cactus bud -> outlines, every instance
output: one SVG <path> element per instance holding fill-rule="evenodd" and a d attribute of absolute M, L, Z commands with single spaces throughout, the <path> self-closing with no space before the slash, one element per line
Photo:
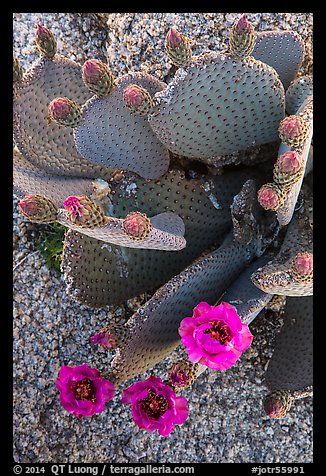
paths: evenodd
<path fill-rule="evenodd" d="M 271 210 L 275 211 L 283 205 L 285 200 L 285 194 L 276 184 L 272 183 L 267 183 L 260 188 L 258 192 L 258 200 L 260 204 L 263 208 L 267 210 Z"/>
<path fill-rule="evenodd" d="M 277 161 L 274 166 L 273 177 L 274 181 L 279 187 L 286 188 L 291 188 L 292 185 L 300 179 L 304 171 L 304 162 L 298 153 L 294 151 L 290 151 L 285 153 L 278 157 Z"/>
<path fill-rule="evenodd" d="M 50 30 L 39 24 L 38 23 L 36 31 L 35 41 L 38 52 L 39 51 L 40 55 L 50 59 L 54 57 L 55 53 L 56 53 L 57 43 L 54 36 Z"/>
<path fill-rule="evenodd" d="M 123 221 L 123 229 L 126 234 L 132 239 L 137 240 L 141 240 L 146 238 L 151 232 L 153 227 L 148 217 L 144 214 L 136 211 L 129 213 Z"/>
<path fill-rule="evenodd" d="M 117 347 L 119 343 L 119 336 L 115 333 L 114 333 L 110 327 L 111 326 L 107 326 L 103 328 L 96 334 L 90 337 L 90 339 L 92 344 L 97 344 L 107 349 L 113 349 Z"/>
<path fill-rule="evenodd" d="M 305 141 L 308 131 L 309 126 L 307 122 L 299 116 L 295 115 L 292 115 L 285 118 L 280 122 L 279 131 L 279 136 L 282 142 L 283 143 L 291 147 L 297 147 L 301 145 Z"/>
<path fill-rule="evenodd" d="M 73 101 L 65 97 L 61 98 L 56 98 L 50 102 L 48 110 L 49 117 L 49 121 L 54 120 L 57 124 L 61 125 L 74 127 L 78 126 L 82 117 L 82 112 L 78 105 Z"/>
<path fill-rule="evenodd" d="M 168 32 L 166 38 L 165 45 L 166 51 L 168 55 L 170 60 L 175 66 L 180 67 L 184 67 L 188 65 L 191 61 L 192 55 L 191 47 L 190 46 L 191 40 L 180 33 L 174 28 L 171 28 Z"/>
<path fill-rule="evenodd" d="M 302 252 L 296 254 L 292 261 L 292 271 L 295 276 L 295 278 L 301 282 L 311 281 L 313 274 L 313 254 L 308 252 Z"/>
<path fill-rule="evenodd" d="M 135 84 L 131 84 L 125 88 L 123 92 L 123 99 L 125 104 L 132 113 L 140 115 L 145 115 L 151 112 L 152 106 L 152 99 L 149 93 L 143 88 Z"/>
<path fill-rule="evenodd" d="M 107 218 L 96 203 L 85 195 L 79 195 L 77 196 L 69 196 L 64 202 L 64 207 L 66 211 L 66 217 L 69 221 L 78 226 L 84 228 L 94 228 L 103 225 L 107 223 Z"/>
<path fill-rule="evenodd" d="M 23 76 L 24 72 L 23 68 L 21 66 L 19 61 L 17 57 L 14 56 L 13 59 L 13 82 L 15 83 L 21 80 Z"/>
<path fill-rule="evenodd" d="M 95 59 L 91 59 L 86 61 L 83 66 L 82 71 L 82 78 L 86 86 L 90 91 L 98 96 L 105 96 L 109 94 L 112 88 L 114 80 L 113 76 L 109 69 L 108 65 L 100 61 Z"/>
<path fill-rule="evenodd" d="M 18 204 L 20 212 L 31 221 L 35 222 L 44 223 L 51 223 L 57 221 L 57 208 L 55 204 L 48 198 L 44 196 L 36 194 L 36 195 L 31 194 L 25 196 Z"/>
<path fill-rule="evenodd" d="M 289 392 L 285 391 L 275 391 L 268 395 L 265 399 L 263 404 L 266 414 L 271 418 L 280 418 L 285 417 L 289 410 L 291 406 L 292 401 L 292 397 L 290 396 Z"/>
<path fill-rule="evenodd" d="M 198 371 L 199 367 L 197 363 L 193 364 L 189 360 L 185 359 L 181 359 L 180 361 L 176 362 L 172 365 L 168 371 L 168 376 L 169 382 L 172 386 L 175 391 L 179 391 L 184 389 L 192 385 L 196 379 L 198 375 Z"/>
<path fill-rule="evenodd" d="M 229 46 L 230 52 L 232 56 L 238 59 L 243 59 L 249 56 L 252 52 L 254 48 L 256 40 L 256 36 L 253 25 L 247 20 L 246 15 L 242 15 L 240 19 L 235 23 L 231 29 L 229 42 Z"/>

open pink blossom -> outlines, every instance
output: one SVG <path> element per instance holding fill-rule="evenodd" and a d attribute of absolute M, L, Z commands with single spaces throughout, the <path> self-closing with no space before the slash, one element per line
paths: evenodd
<path fill-rule="evenodd" d="M 186 347 L 189 360 L 193 363 L 197 362 L 210 368 L 221 370 L 226 370 L 236 363 L 242 352 L 246 350 L 251 344 L 253 337 L 247 325 L 242 322 L 236 311 L 236 308 L 228 303 L 224 302 L 217 306 L 212 306 L 205 302 L 200 302 L 194 309 L 192 317 L 187 317 L 182 320 L 179 329 L 182 344 Z"/>
<path fill-rule="evenodd" d="M 112 399 L 115 391 L 114 386 L 110 381 L 102 378 L 101 373 L 95 368 L 91 368 L 85 363 L 79 366 L 62 366 L 60 370 L 56 381 L 56 385 L 60 393 L 60 401 L 63 407 L 69 412 L 76 416 L 80 417 L 91 416 L 102 411 L 106 410 L 105 403 Z"/>
<path fill-rule="evenodd" d="M 181 396 L 177 397 L 174 391 L 158 377 L 151 376 L 146 380 L 137 382 L 123 391 L 121 403 L 131 404 L 132 410 L 132 415 L 135 422 L 139 427 L 150 432 L 157 430 L 163 436 L 168 436 L 174 428 L 174 424 L 182 425 L 188 416 L 188 408 L 186 398 Z"/>

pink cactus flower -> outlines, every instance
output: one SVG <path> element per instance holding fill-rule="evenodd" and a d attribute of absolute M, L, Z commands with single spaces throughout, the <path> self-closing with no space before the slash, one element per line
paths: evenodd
<path fill-rule="evenodd" d="M 76 216 L 74 217 L 78 217 L 82 216 L 83 212 L 83 205 L 80 203 L 79 199 L 75 196 L 69 196 L 64 202 L 63 204 L 65 209 L 69 212 L 69 214 Z"/>
<path fill-rule="evenodd" d="M 193 363 L 197 362 L 210 368 L 220 370 L 225 370 L 234 365 L 241 355 L 251 344 L 253 337 L 247 325 L 242 322 L 236 311 L 235 307 L 225 302 L 217 306 L 212 306 L 205 302 L 200 302 L 194 309 L 192 317 L 187 317 L 182 320 L 179 329 L 179 333 L 181 337 L 181 342 L 186 348 L 189 360 Z"/>
<path fill-rule="evenodd" d="M 62 366 L 60 370 L 56 381 L 56 385 L 60 393 L 60 401 L 65 410 L 78 417 L 82 417 L 91 416 L 102 411 L 106 410 L 105 403 L 109 401 L 113 398 L 115 392 L 114 385 L 108 380 L 102 378 L 101 373 L 95 368 L 91 368 L 85 363 L 79 366 Z"/>
<path fill-rule="evenodd" d="M 123 391 L 122 398 L 122 403 L 127 404 L 131 404 L 133 418 L 136 424 L 142 429 L 152 432 L 158 430 L 159 434 L 163 436 L 168 436 L 174 428 L 175 424 L 182 425 L 188 416 L 188 408 L 186 398 L 181 396 L 177 397 L 174 391 L 158 377 L 151 376 L 147 380 L 137 382 Z"/>

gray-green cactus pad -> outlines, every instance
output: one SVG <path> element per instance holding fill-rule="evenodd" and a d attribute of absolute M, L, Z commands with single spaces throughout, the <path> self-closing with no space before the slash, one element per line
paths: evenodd
<path fill-rule="evenodd" d="M 287 297 L 284 318 L 284 324 L 279 334 L 276 339 L 274 352 L 267 369 L 265 376 L 265 383 L 271 391 L 281 390 L 296 391 L 301 391 L 313 385 L 313 299 L 311 295 L 310 297 Z"/>
<path fill-rule="evenodd" d="M 70 177 L 50 174 L 37 167 L 23 157 L 21 153 L 16 149 L 13 150 L 13 191 L 17 197 L 22 198 L 26 195 L 31 194 L 39 194 L 51 199 L 58 207 L 62 206 L 65 199 L 70 195 L 90 195 L 93 191 L 93 180 L 80 177 Z"/>
<path fill-rule="evenodd" d="M 81 156 L 76 149 L 71 128 L 61 127 L 54 122 L 48 123 L 48 105 L 56 97 L 68 97 L 80 105 L 90 98 L 91 94 L 84 84 L 81 77 L 81 68 L 79 64 L 60 56 L 56 56 L 52 59 L 41 58 L 25 74 L 23 80 L 17 83 L 13 107 L 14 124 L 13 128 L 15 142 L 19 150 L 28 161 L 50 173 L 58 175 L 70 175 L 84 177 L 97 177 L 106 176 L 104 167 L 95 166 Z"/>
<path fill-rule="evenodd" d="M 242 61 L 235 60 L 228 54 L 210 52 L 194 59 L 190 65 L 184 69 L 179 69 L 174 79 L 165 90 L 156 95 L 156 105 L 149 119 L 150 124 L 161 141 L 174 153 L 180 156 L 210 161 L 224 154 L 229 154 L 246 149 L 251 146 L 272 142 L 278 139 L 277 129 L 279 122 L 284 116 L 284 89 L 274 69 L 250 57 Z"/>
<path fill-rule="evenodd" d="M 231 285 L 226 291 L 221 298 L 221 301 L 227 302 L 235 306 L 240 317 L 243 323 L 250 324 L 272 298 L 274 295 L 266 293 L 254 286 L 251 280 L 251 275 L 260 267 L 265 265 L 270 260 L 269 256 L 264 255 L 259 258 L 249 265 Z"/>
<path fill-rule="evenodd" d="M 289 115 L 296 114 L 298 109 L 304 102 L 308 96 L 313 96 L 313 80 L 312 76 L 302 76 L 298 78 L 291 83 L 286 92 L 285 98 L 286 102 L 286 111 Z"/>
<path fill-rule="evenodd" d="M 106 244 L 75 232 L 68 232 L 66 236 L 63 263 L 64 277 L 70 294 L 80 301 L 89 305 L 98 307 L 113 303 L 120 302 L 147 291 L 154 290 L 183 269 L 212 244 L 220 242 L 231 225 L 230 206 L 234 195 L 238 193 L 242 185 L 253 172 L 250 168 L 203 179 L 185 179 L 183 172 L 172 170 L 159 180 L 148 182 L 137 177 L 116 184 L 111 195 L 111 204 L 107 207 L 106 214 L 111 216 L 124 217 L 131 211 L 139 211 L 149 216 L 168 211 L 178 214 L 184 221 L 187 244 L 186 248 L 177 252 L 131 249 Z"/>
<path fill-rule="evenodd" d="M 148 124 L 147 116 L 133 115 L 123 101 L 123 91 L 129 84 L 136 84 L 146 89 L 152 96 L 165 87 L 165 83 L 146 73 L 129 73 L 115 81 L 112 91 L 106 97 L 99 97 L 95 96 L 86 103 L 82 109 L 83 116 L 80 125 L 74 131 L 76 146 L 81 155 L 93 163 L 111 167 L 115 167 L 134 172 L 145 178 L 155 179 L 161 176 L 167 171 L 169 164 L 169 152 L 157 138 Z"/>
<path fill-rule="evenodd" d="M 206 256 L 197 260 L 180 274 L 158 289 L 152 298 L 139 310 L 132 317 L 128 324 L 130 328 L 128 335 L 119 348 L 112 362 L 111 368 L 117 383 L 121 383 L 128 379 L 146 371 L 167 356 L 180 342 L 180 336 L 178 330 L 181 320 L 192 315 L 193 308 L 203 300 L 213 305 L 220 296 L 251 260 L 256 256 L 257 249 L 256 239 L 248 245 L 241 245 L 234 240 L 231 233 L 219 248 Z"/>
<path fill-rule="evenodd" d="M 292 31 L 265 31 L 257 33 L 256 43 L 252 55 L 256 59 L 261 61 L 273 67 L 277 72 L 283 84 L 286 90 L 290 84 L 294 79 L 303 61 L 305 49 L 303 41 L 299 35 Z"/>

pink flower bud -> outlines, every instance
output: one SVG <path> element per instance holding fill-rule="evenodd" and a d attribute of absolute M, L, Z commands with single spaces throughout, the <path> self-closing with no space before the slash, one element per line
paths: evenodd
<path fill-rule="evenodd" d="M 36 194 L 37 195 L 29 194 L 24 197 L 19 203 L 19 208 L 22 214 L 26 217 L 31 221 L 48 223 L 53 222 L 57 220 L 57 208 L 55 204 L 48 198 L 44 196 Z"/>
<path fill-rule="evenodd" d="M 152 225 L 149 219 L 145 214 L 138 212 L 131 212 L 126 217 L 123 222 L 123 229 L 126 234 L 131 238 L 137 240 L 145 239 L 150 233 L 152 229 Z"/>
<path fill-rule="evenodd" d="M 57 43 L 54 36 L 50 30 L 40 24 L 38 24 L 36 28 L 35 43 L 37 48 L 41 55 L 48 58 L 52 58 L 55 55 Z"/>
<path fill-rule="evenodd" d="M 282 207 L 282 201 L 280 192 L 278 188 L 273 184 L 265 184 L 259 189 L 258 194 L 258 200 L 260 204 L 264 209 L 269 210 L 277 210 L 281 205 Z"/>
<path fill-rule="evenodd" d="M 243 14 L 235 25 L 235 28 L 238 32 L 239 33 L 243 32 L 249 29 L 250 28 L 250 24 L 247 20 L 245 13 L 244 16 Z"/>
<path fill-rule="evenodd" d="M 267 415 L 271 418 L 280 418 L 285 417 L 291 407 L 292 399 L 288 392 L 284 391 L 275 391 L 266 397 L 264 401 L 264 409 Z"/>
<path fill-rule="evenodd" d="M 293 147 L 299 146 L 305 140 L 308 129 L 308 126 L 304 120 L 300 116 L 292 115 L 285 118 L 280 122 L 279 131 L 279 137 L 283 143 Z"/>
<path fill-rule="evenodd" d="M 57 98 L 52 101 L 51 102 L 49 106 L 49 114 L 56 120 L 66 119 L 69 115 L 72 107 L 69 100 L 66 98 Z"/>
<path fill-rule="evenodd" d="M 183 35 L 176 30 L 176 29 L 172 27 L 168 32 L 166 38 L 166 45 L 170 48 L 175 48 L 179 46 L 184 40 Z"/>
<path fill-rule="evenodd" d="M 299 155 L 294 151 L 289 151 L 278 157 L 277 162 L 277 164 L 279 171 L 284 172 L 290 172 L 288 173 L 296 172 L 301 168 L 302 162 L 302 161 Z"/>
<path fill-rule="evenodd" d="M 311 274 L 313 271 L 313 256 L 311 253 L 307 252 L 301 252 L 303 253 L 298 253 L 293 260 L 292 264 L 294 271 L 298 274 L 302 276 L 306 276 Z"/>
<path fill-rule="evenodd" d="M 51 101 L 48 108 L 49 119 L 56 121 L 60 125 L 75 127 L 79 124 L 82 114 L 80 109 L 76 103 L 68 98 L 64 97 L 59 97 Z"/>
<path fill-rule="evenodd" d="M 113 76 L 109 69 L 108 65 L 99 60 L 94 59 L 90 59 L 85 62 L 82 69 L 82 78 L 85 84 L 91 92 L 99 96 L 104 96 L 108 95 L 112 88 L 114 80 Z"/>
<path fill-rule="evenodd" d="M 135 85 L 130 85 L 124 90 L 123 95 L 123 99 L 131 106 L 139 106 L 143 103 L 144 99 L 140 89 Z"/>
<path fill-rule="evenodd" d="M 84 78 L 88 81 L 92 83 L 96 83 L 103 75 L 106 71 L 104 65 L 101 61 L 94 59 L 90 59 L 92 60 L 87 60 L 84 64 L 82 70 L 82 74 Z"/>

